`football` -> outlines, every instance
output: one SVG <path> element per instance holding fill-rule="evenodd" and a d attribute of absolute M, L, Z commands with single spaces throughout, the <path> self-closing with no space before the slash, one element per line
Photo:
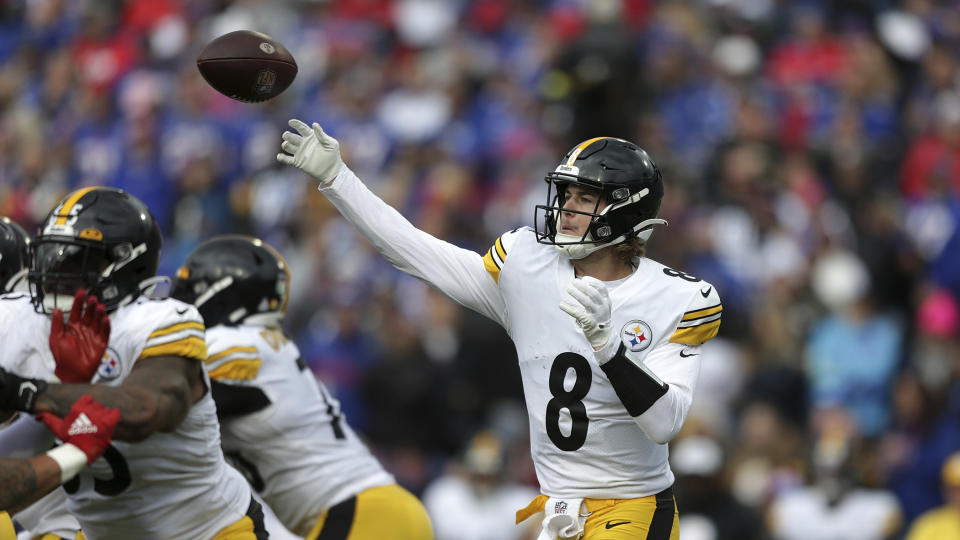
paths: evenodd
<path fill-rule="evenodd" d="M 204 78 L 214 89 L 231 98 L 243 102 L 252 103 L 266 101 L 280 94 L 293 82 L 298 70 L 297 65 L 293 57 L 285 47 L 273 38 L 263 33 L 247 30 L 241 30 L 225 34 L 211 41 L 203 50 L 197 59 L 198 69 Z"/>

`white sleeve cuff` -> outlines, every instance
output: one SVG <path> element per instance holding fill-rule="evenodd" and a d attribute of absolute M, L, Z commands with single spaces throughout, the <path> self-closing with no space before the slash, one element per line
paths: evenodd
<path fill-rule="evenodd" d="M 61 484 L 70 480 L 84 468 L 88 464 L 87 455 L 75 445 L 69 443 L 65 443 L 47 452 L 46 455 L 56 461 L 61 471 Z"/>
<path fill-rule="evenodd" d="M 344 163 L 339 172 L 334 178 L 327 182 L 319 182 L 317 189 L 322 192 L 332 188 L 335 183 L 348 171 L 352 173 L 348 167 Z"/>

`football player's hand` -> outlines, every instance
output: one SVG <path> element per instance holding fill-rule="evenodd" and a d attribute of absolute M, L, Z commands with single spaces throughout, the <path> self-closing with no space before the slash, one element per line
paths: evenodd
<path fill-rule="evenodd" d="M 55 374 L 63 383 L 84 383 L 89 382 L 98 369 L 108 344 L 110 335 L 110 321 L 105 309 L 95 296 L 88 296 L 84 289 L 76 292 L 68 320 L 65 324 L 62 311 L 56 308 L 53 311 L 49 345 L 56 364 Z"/>
<path fill-rule="evenodd" d="M 339 142 L 334 138 L 326 134 L 318 123 L 313 123 L 312 127 L 297 119 L 291 119 L 288 123 L 297 133 L 285 131 L 282 136 L 283 141 L 281 145 L 283 152 L 277 155 L 277 161 L 296 167 L 325 184 L 334 180 L 344 166 L 340 153 Z"/>
<path fill-rule="evenodd" d="M 40 420 L 62 441 L 66 444 L 70 444 L 81 450 L 87 456 L 87 464 L 91 464 L 102 455 L 110 444 L 116 426 L 122 417 L 119 410 L 106 407 L 97 402 L 89 395 L 85 394 L 74 403 L 66 417 L 62 419 L 48 412 L 44 412 L 37 415 Z"/>
<path fill-rule="evenodd" d="M 586 277 L 573 279 L 567 293 L 573 298 L 572 302 L 564 300 L 558 307 L 578 321 L 584 334 L 593 347 L 594 351 L 600 351 L 604 349 L 610 340 L 611 328 L 611 303 L 607 289 L 604 283 L 594 277 Z"/>

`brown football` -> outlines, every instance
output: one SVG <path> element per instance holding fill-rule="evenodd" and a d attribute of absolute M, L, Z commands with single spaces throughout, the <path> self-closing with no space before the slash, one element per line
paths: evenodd
<path fill-rule="evenodd" d="M 288 50 L 281 44 L 266 34 L 248 30 L 241 30 L 228 33 L 213 40 L 204 48 L 197 59 L 198 69 L 206 81 L 219 92 L 233 99 L 244 102 L 262 102 L 277 96 L 291 84 L 298 71 L 297 64 Z"/>

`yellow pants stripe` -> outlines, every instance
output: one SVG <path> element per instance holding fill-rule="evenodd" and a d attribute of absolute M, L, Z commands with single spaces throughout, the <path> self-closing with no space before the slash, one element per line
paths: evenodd
<path fill-rule="evenodd" d="M 16 531 L 11 516 L 6 512 L 0 512 L 0 540 L 16 540 Z"/>
<path fill-rule="evenodd" d="M 380 540 L 388 538 L 392 540 L 433 540 L 432 528 L 427 513 L 420 501 L 408 491 L 395 484 L 368 489 L 347 500 L 337 504 L 323 513 L 305 540 Z"/>
<path fill-rule="evenodd" d="M 263 512 L 259 503 L 255 500 L 252 497 L 245 516 L 236 522 L 221 530 L 212 540 L 265 540 L 268 536 L 265 529 Z"/>
<path fill-rule="evenodd" d="M 48 533 L 39 538 L 39 540 L 69 540 L 51 533 Z M 74 540 L 85 540 L 86 538 L 82 531 L 77 531 L 76 535 L 74 536 Z"/>

